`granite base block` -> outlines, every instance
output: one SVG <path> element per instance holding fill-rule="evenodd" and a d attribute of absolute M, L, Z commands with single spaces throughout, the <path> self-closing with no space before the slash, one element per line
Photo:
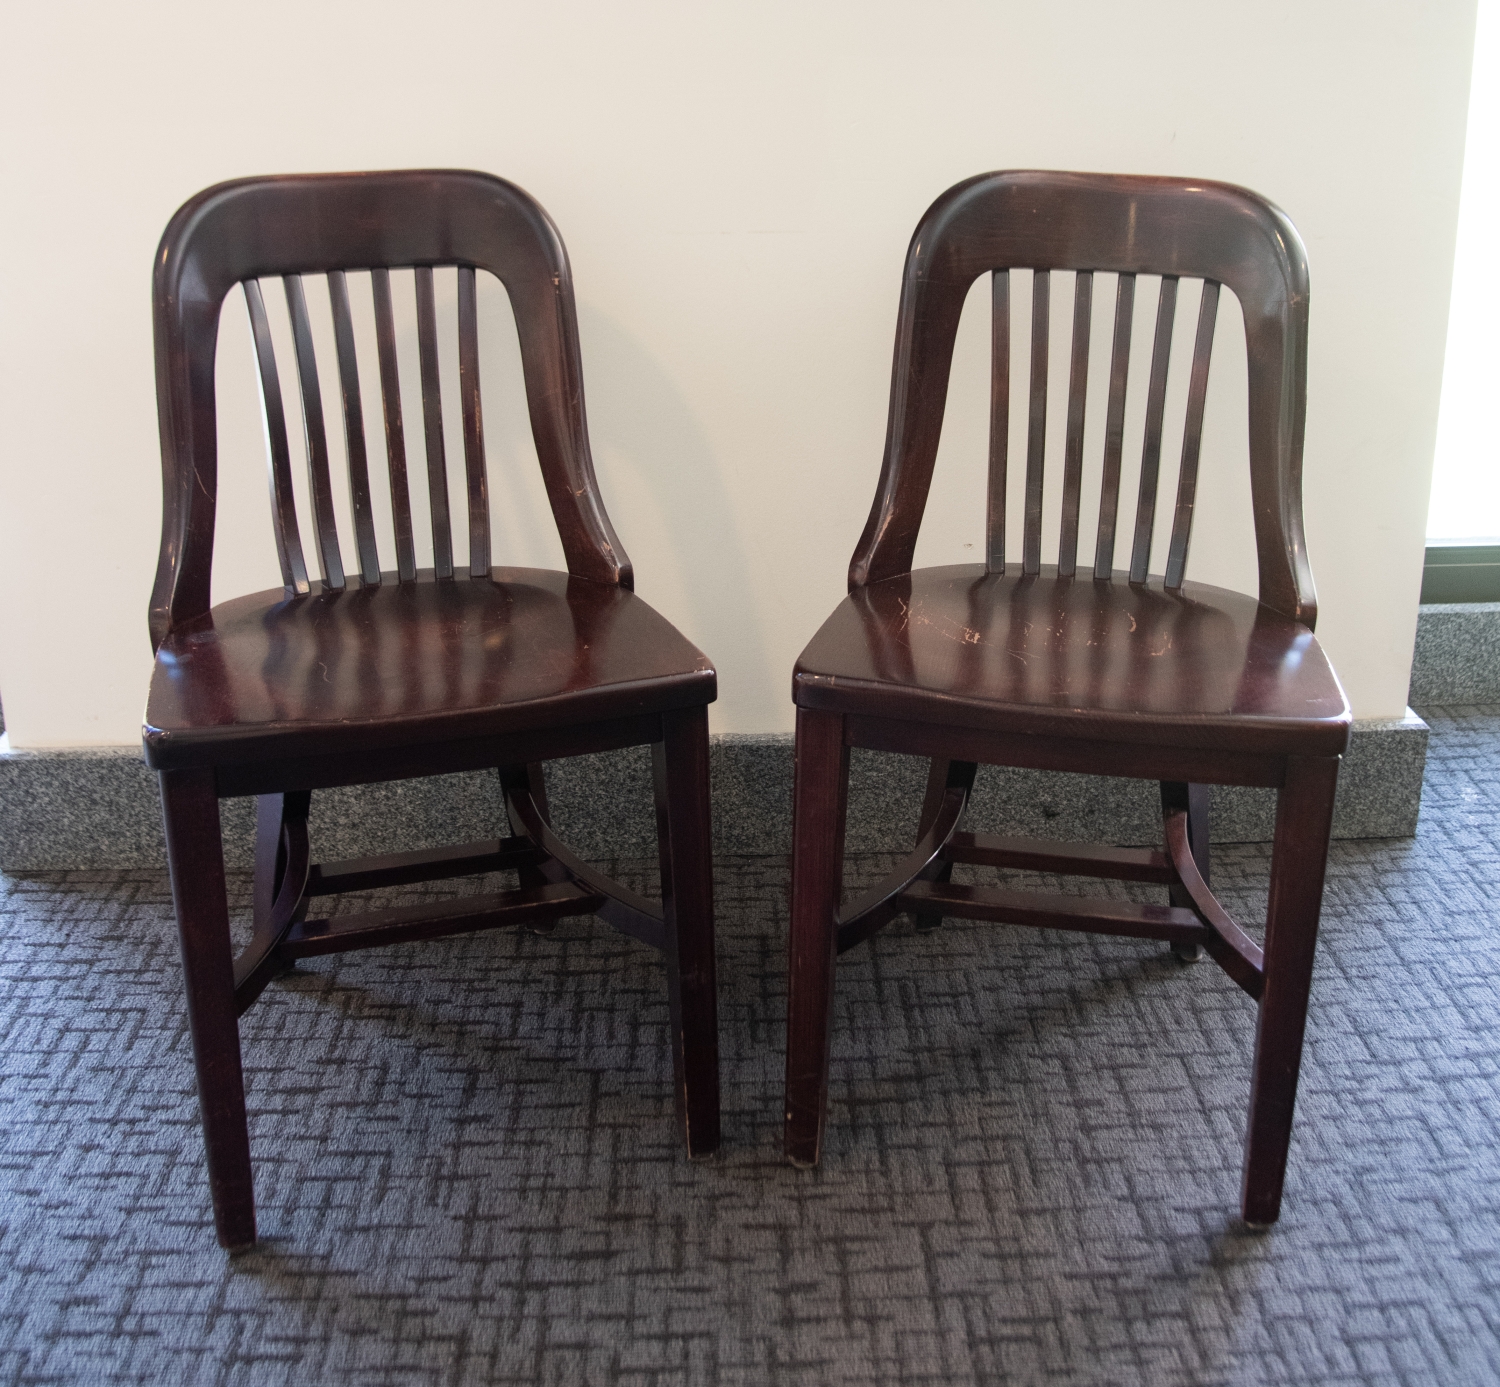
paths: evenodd
<path fill-rule="evenodd" d="M 1500 603 L 1426 604 L 1419 608 L 1409 700 L 1416 707 L 1500 703 Z"/>
<path fill-rule="evenodd" d="M 33 752 L 8 750 L 0 752 L 0 870 L 14 871 L 164 865 L 165 851 L 156 778 L 133 749 L 92 748 L 76 750 Z M 310 824 L 320 861 L 445 845 L 499 834 L 503 813 L 495 777 L 472 773 L 321 791 L 314 795 Z M 254 801 L 231 797 L 219 805 L 227 868 L 247 871 L 253 862 Z"/>
<path fill-rule="evenodd" d="M 0 870 L 15 871 L 160 865 L 165 857 L 155 779 L 132 748 L 32 752 L 7 750 L 0 741 Z M 495 775 L 476 772 L 315 793 L 310 824 L 317 859 L 326 861 L 476 840 L 502 834 L 505 817 Z M 966 823 L 979 831 L 1126 844 L 1156 844 L 1160 835 L 1158 791 L 1152 782 L 982 767 Z M 561 835 L 585 857 L 650 856 L 656 844 L 648 747 L 550 763 L 547 774 L 553 819 Z M 1409 836 L 1415 831 L 1428 736 L 1426 724 L 1409 712 L 1402 720 L 1357 723 L 1340 778 L 1333 834 L 1341 838 Z M 793 750 L 790 734 L 714 736 L 711 751 L 715 848 L 721 853 L 778 854 L 789 851 Z M 897 850 L 913 841 L 927 767 L 917 758 L 856 750 L 852 755 L 848 834 L 850 851 Z M 1216 788 L 1213 793 L 1213 838 L 1221 842 L 1268 841 L 1272 836 L 1275 794 L 1267 790 Z M 248 870 L 253 852 L 253 804 L 232 798 L 221 805 L 227 867 Z"/>

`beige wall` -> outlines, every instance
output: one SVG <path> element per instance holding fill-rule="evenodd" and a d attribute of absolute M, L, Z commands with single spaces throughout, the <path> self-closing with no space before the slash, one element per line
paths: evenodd
<path fill-rule="evenodd" d="M 1406 3 L 871 4 L 283 4 L 219 7 L 198 4 L 13 6 L 7 16 L 0 98 L 5 197 L 0 314 L 0 575 L 0 689 L 15 746 L 129 743 L 136 738 L 150 661 L 145 616 L 158 536 L 159 492 L 148 302 L 150 262 L 161 228 L 179 202 L 208 183 L 244 173 L 429 165 L 472 166 L 513 178 L 547 205 L 568 240 L 577 284 L 592 433 L 604 491 L 646 596 L 710 652 L 722 675 L 717 730 L 764 731 L 790 727 L 789 670 L 798 650 L 837 598 L 879 468 L 900 262 L 913 224 L 937 192 L 974 171 L 1024 166 L 1187 174 L 1244 183 L 1280 202 L 1308 242 L 1314 283 L 1306 509 L 1324 636 L 1361 717 L 1400 714 L 1411 648 L 1442 362 L 1474 14 L 1473 0 Z M 967 559 L 980 536 L 983 360 L 970 314 L 922 562 Z M 218 595 L 275 583 L 252 395 L 228 393 Z M 1209 517 L 1195 542 L 1195 576 L 1252 584 L 1245 516 Z M 1210 398 L 1210 424 L 1229 469 L 1205 503 L 1235 512 L 1234 391 Z M 529 529 L 534 485 L 501 523 L 521 558 L 550 551 Z M 502 461 L 517 454 L 513 411 L 498 384 L 486 406 Z M 248 372 L 241 309 L 227 316 L 221 377 Z"/>

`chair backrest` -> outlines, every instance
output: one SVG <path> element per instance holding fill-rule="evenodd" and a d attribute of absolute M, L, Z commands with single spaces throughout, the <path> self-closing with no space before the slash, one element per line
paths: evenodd
<path fill-rule="evenodd" d="M 1171 338 L 1180 278 L 1203 280 L 1165 582 L 1170 591 L 1183 583 L 1196 493 L 1198 460 L 1219 288 L 1227 285 L 1241 304 L 1246 334 L 1249 395 L 1249 455 L 1261 602 L 1312 627 L 1317 604 L 1305 547 L 1301 510 L 1308 296 L 1306 251 L 1286 215 L 1256 194 L 1231 185 L 1171 178 L 1018 171 L 979 175 L 945 192 L 921 219 L 908 251 L 899 313 L 887 439 L 879 490 L 850 567 L 850 590 L 910 571 L 938 447 L 957 327 L 969 289 L 980 273 L 992 272 L 992 370 L 986 551 L 988 571 L 1003 574 L 1010 382 L 1010 269 L 1033 270 L 1030 388 L 1021 574 L 1040 571 L 1051 270 L 1077 271 L 1070 377 L 1062 474 L 1059 574 L 1076 574 L 1086 390 L 1095 271 L 1118 275 L 1093 577 L 1108 581 L 1113 569 L 1136 275 L 1161 275 L 1129 581 L 1145 582 L 1153 537 Z"/>
<path fill-rule="evenodd" d="M 221 305 L 234 285 L 243 284 L 258 361 L 267 433 L 275 540 L 288 597 L 311 590 L 295 506 L 285 413 L 260 278 L 283 277 L 301 398 L 317 556 L 324 589 L 339 590 L 347 581 L 337 533 L 326 431 L 302 275 L 326 273 L 332 311 L 359 583 L 381 583 L 354 336 L 345 271 L 371 272 L 398 582 L 416 578 L 389 269 L 414 270 L 423 423 L 436 578 L 454 578 L 432 268 L 457 266 L 459 355 L 471 577 L 487 579 L 491 568 L 489 510 L 479 380 L 475 271 L 491 272 L 503 283 L 514 311 L 533 438 L 570 574 L 631 587 L 632 571 L 600 498 L 588 443 L 574 297 L 566 250 L 548 214 L 523 190 L 490 175 L 465 171 L 404 171 L 243 179 L 217 185 L 193 197 L 174 215 L 161 240 L 154 271 L 155 354 L 164 492 L 162 544 L 150 618 L 153 644 L 209 610 L 217 482 L 215 359 Z"/>

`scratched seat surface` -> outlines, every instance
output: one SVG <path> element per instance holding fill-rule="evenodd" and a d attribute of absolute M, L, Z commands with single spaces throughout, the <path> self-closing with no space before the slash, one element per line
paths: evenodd
<path fill-rule="evenodd" d="M 1059 576 L 1051 565 L 1035 576 L 986 574 L 983 564 L 921 569 L 858 589 L 841 603 L 804 650 L 794 673 L 794 700 L 800 707 L 845 714 L 917 719 L 997 731 L 1268 751 L 1337 754 L 1347 745 L 1351 715 L 1343 691 L 1312 631 L 1246 595 L 1191 581 L 1169 593 L 1157 578 L 1143 584 Z"/>

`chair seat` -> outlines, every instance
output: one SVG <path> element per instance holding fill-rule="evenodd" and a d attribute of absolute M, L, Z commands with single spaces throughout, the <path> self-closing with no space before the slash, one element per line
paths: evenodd
<path fill-rule="evenodd" d="M 803 652 L 794 671 L 793 696 L 797 706 L 818 711 L 938 723 L 990 731 L 1280 754 L 1333 755 L 1346 748 L 1352 715 L 1341 687 L 1311 630 L 1241 594 L 1193 582 L 1170 594 L 1156 578 L 1134 587 L 1120 574 L 1111 582 L 1059 577 L 1050 565 L 1035 577 L 987 574 L 980 564 L 925 569 L 856 590 L 835 611 Z"/>
<path fill-rule="evenodd" d="M 490 579 L 419 580 L 287 599 L 280 588 L 216 605 L 205 621 L 169 634 L 156 655 L 143 733 L 146 761 L 157 770 L 392 747 L 541 730 L 586 721 L 639 716 L 712 702 L 717 678 L 708 659 L 635 593 L 618 586 L 539 569 L 496 568 Z"/>

